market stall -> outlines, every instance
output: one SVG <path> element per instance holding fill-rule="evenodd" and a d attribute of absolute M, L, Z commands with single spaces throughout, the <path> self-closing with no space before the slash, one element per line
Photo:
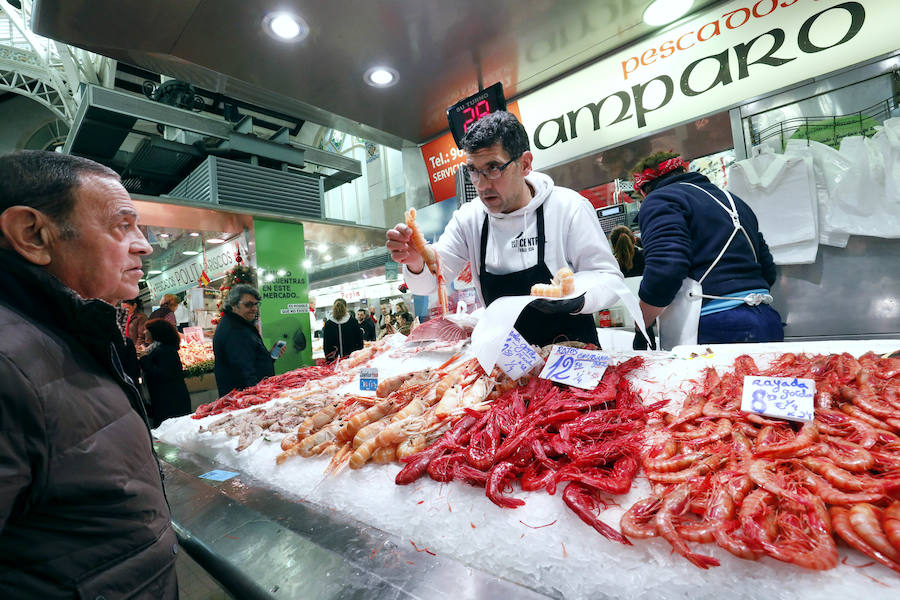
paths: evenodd
<path fill-rule="evenodd" d="M 467 341 L 410 343 L 396 335 L 365 358 L 318 379 L 295 380 L 293 390 L 281 389 L 264 403 L 197 419 L 183 417 L 165 422 L 155 433 L 166 471 L 175 521 L 218 567 L 275 598 L 311 594 L 317 597 L 494 597 L 500 593 L 518 597 L 718 597 L 725 591 L 740 598 L 896 597 L 900 587 L 899 576 L 843 542 L 819 542 L 836 551 L 832 562 L 813 570 L 764 556 L 745 561 L 714 543 L 686 541 L 691 553 L 706 557 L 708 569 L 702 570 L 675 552 L 664 537 L 630 538 L 629 546 L 600 535 L 603 525 L 588 526 L 564 499 L 563 482 L 554 496 L 544 490 L 522 491 L 520 481 L 498 495 L 462 481 L 439 482 L 426 475 L 401 486 L 394 483 L 403 464 L 366 464 L 356 470 L 341 464 L 340 454 L 306 457 L 289 454 L 282 443 L 298 425 L 289 425 L 283 434 L 272 426 L 216 430 L 215 423 L 301 400 L 303 386 L 318 386 L 346 406 L 350 399 L 375 396 L 360 389 L 372 374 L 360 368 L 378 368 L 378 381 L 427 368 L 439 372 L 453 356 L 464 362 L 469 351 Z M 759 371 L 785 367 L 793 353 L 820 355 L 846 352 L 858 358 L 868 352 L 887 353 L 900 347 L 896 339 L 676 348 L 672 353 L 651 353 L 634 362 L 634 353 L 611 353 L 609 373 L 630 365 L 622 377 L 646 410 L 665 402 L 663 411 L 635 420 L 643 436 L 640 454 L 644 466 L 623 493 L 606 494 L 607 510 L 598 511 L 600 522 L 618 534 L 622 516 L 659 489 L 646 465 L 661 432 L 710 444 L 722 417 L 700 419 L 695 428 L 683 428 L 692 405 L 686 394 L 706 382 L 712 366 L 723 379 L 733 376 L 738 355 L 749 353 Z M 880 500 L 868 499 L 883 508 L 897 491 L 889 485 L 896 471 L 888 467 L 877 476 L 887 487 Z M 814 454 L 799 452 L 795 458 L 763 450 L 758 451 L 784 463 L 816 459 Z M 897 462 L 900 448 L 870 444 L 884 454 L 881 460 Z M 780 428 L 795 441 L 804 428 Z M 838 435 L 823 424 L 820 442 Z M 514 509 L 497 506 L 508 500 L 525 502 Z M 785 442 L 767 439 L 761 428 L 759 444 Z M 697 469 L 692 480 L 702 481 L 707 473 Z M 579 415 L 604 413 L 600 405 Z M 897 372 L 878 375 L 896 383 Z M 815 368 L 823 369 L 829 359 L 821 358 Z M 544 383 L 565 393 L 568 387 Z M 800 553 L 816 549 L 811 541 Z M 618 407 L 625 405 L 619 386 Z"/>

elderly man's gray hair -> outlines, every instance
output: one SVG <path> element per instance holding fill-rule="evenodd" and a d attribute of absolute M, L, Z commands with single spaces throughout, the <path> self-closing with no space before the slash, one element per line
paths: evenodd
<path fill-rule="evenodd" d="M 253 286 L 246 284 L 237 284 L 230 289 L 226 298 L 226 311 L 233 311 L 234 306 L 237 306 L 241 299 L 245 295 L 251 295 L 259 302 L 261 298 L 259 291 Z"/>

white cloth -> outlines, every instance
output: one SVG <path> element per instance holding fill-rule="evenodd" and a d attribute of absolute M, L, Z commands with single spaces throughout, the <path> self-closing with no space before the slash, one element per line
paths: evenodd
<path fill-rule="evenodd" d="M 620 279 L 621 289 L 625 289 L 623 276 L 592 206 L 584 197 L 570 189 L 554 186 L 552 179 L 545 174 L 533 172 L 525 178 L 536 192 L 528 205 L 508 214 L 489 213 L 478 198 L 456 211 L 434 247 L 439 255 L 444 276 L 449 283 L 470 261 L 473 281 L 480 300 L 484 304 L 479 277 L 481 232 L 485 214 L 490 215 L 489 233 L 485 259 L 487 272 L 497 275 L 509 274 L 534 266 L 537 261 L 537 223 L 535 211 L 539 206 L 544 205 L 545 241 L 545 262 L 552 275 L 567 265 L 577 273 L 589 271 Z M 601 283 L 586 292 L 582 314 L 589 314 L 615 304 L 620 295 L 609 286 Z M 421 274 L 414 274 L 404 265 L 404 278 L 412 294 L 427 295 L 436 291 L 436 277 L 425 268 Z"/>
<path fill-rule="evenodd" d="M 758 219 L 759 229 L 763 234 L 776 264 L 809 264 L 815 262 L 819 242 L 817 201 L 814 171 L 812 159 L 764 152 L 758 156 L 733 164 L 728 173 L 728 190 L 736 194 L 752 208 Z"/>
<path fill-rule="evenodd" d="M 850 161 L 834 148 L 813 140 L 790 139 L 783 153 L 788 156 L 794 156 L 812 161 L 818 210 L 819 243 L 841 248 L 845 248 L 849 240 L 849 233 L 843 230 L 836 218 L 835 211 L 841 181 L 845 178 L 853 165 Z"/>

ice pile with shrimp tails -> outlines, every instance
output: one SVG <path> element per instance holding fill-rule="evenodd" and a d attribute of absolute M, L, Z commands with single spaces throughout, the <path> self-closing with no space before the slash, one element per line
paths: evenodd
<path fill-rule="evenodd" d="M 281 446 L 283 451 L 277 458 L 278 465 L 295 456 L 334 455 L 329 470 L 336 471 L 348 464 L 351 469 L 358 469 L 368 462 L 386 463 L 401 459 L 421 450 L 444 434 L 467 411 L 476 412 L 486 410 L 495 397 L 514 383 L 497 369 L 490 375 L 485 374 L 474 358 L 454 365 L 455 356 L 436 369 L 428 369 L 389 377 L 380 383 L 375 397 L 347 395 L 337 397 L 306 418 L 294 432 L 282 439 Z"/>
<path fill-rule="evenodd" d="M 327 366 L 312 366 L 299 368 L 279 375 L 275 375 L 264 379 L 255 385 L 241 390 L 233 390 L 215 401 L 199 406 L 191 417 L 195 419 L 201 419 L 207 416 L 246 408 L 265 403 L 281 394 L 284 390 L 303 386 L 306 382 L 326 378 L 334 374 L 333 368 Z"/>
<path fill-rule="evenodd" d="M 762 371 L 749 356 L 736 357 L 732 371 L 721 374 L 708 367 L 677 415 L 667 415 L 649 435 L 641 461 L 651 485 L 652 496 L 636 502 L 619 521 L 623 533 L 630 538 L 663 537 L 680 554 L 700 568 L 717 567 L 720 561 L 693 550 L 688 543 L 713 543 L 742 559 L 755 560 L 765 556 L 813 570 L 831 569 L 839 564 L 834 534 L 878 562 L 900 573 L 900 534 L 897 521 L 900 486 L 900 408 L 900 360 L 880 358 L 871 352 L 857 359 L 847 353 L 826 355 L 783 354 Z M 809 378 L 816 381 L 815 420 L 800 425 L 740 411 L 744 375 Z"/>
<path fill-rule="evenodd" d="M 624 494 L 630 489 L 632 480 L 639 467 L 638 458 L 646 416 L 665 402 L 646 408 L 624 375 L 642 365 L 643 359 L 635 357 L 617 366 L 610 366 L 595 390 L 585 391 L 534 377 L 524 386 L 511 389 L 495 400 L 484 414 L 471 411 L 438 441 L 423 451 L 403 459 L 407 464 L 394 481 L 402 486 L 411 483 L 426 473 L 434 480 L 442 482 L 457 480 L 485 488 L 487 497 L 500 507 L 513 508 L 524 504 L 523 500 L 503 494 L 516 480 L 524 491 L 543 489 L 553 495 L 559 483 L 568 482 L 562 495 L 565 503 L 584 521 L 608 538 L 625 544 L 629 543 L 620 533 L 600 520 L 597 515 L 608 505 L 601 494 Z"/>

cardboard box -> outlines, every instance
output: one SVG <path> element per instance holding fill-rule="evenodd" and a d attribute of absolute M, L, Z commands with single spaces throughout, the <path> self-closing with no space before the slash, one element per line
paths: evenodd
<path fill-rule="evenodd" d="M 189 392 L 191 393 L 209 390 L 216 390 L 217 388 L 215 377 L 213 373 L 207 373 L 201 376 L 189 377 L 185 377 L 185 383 Z"/>

